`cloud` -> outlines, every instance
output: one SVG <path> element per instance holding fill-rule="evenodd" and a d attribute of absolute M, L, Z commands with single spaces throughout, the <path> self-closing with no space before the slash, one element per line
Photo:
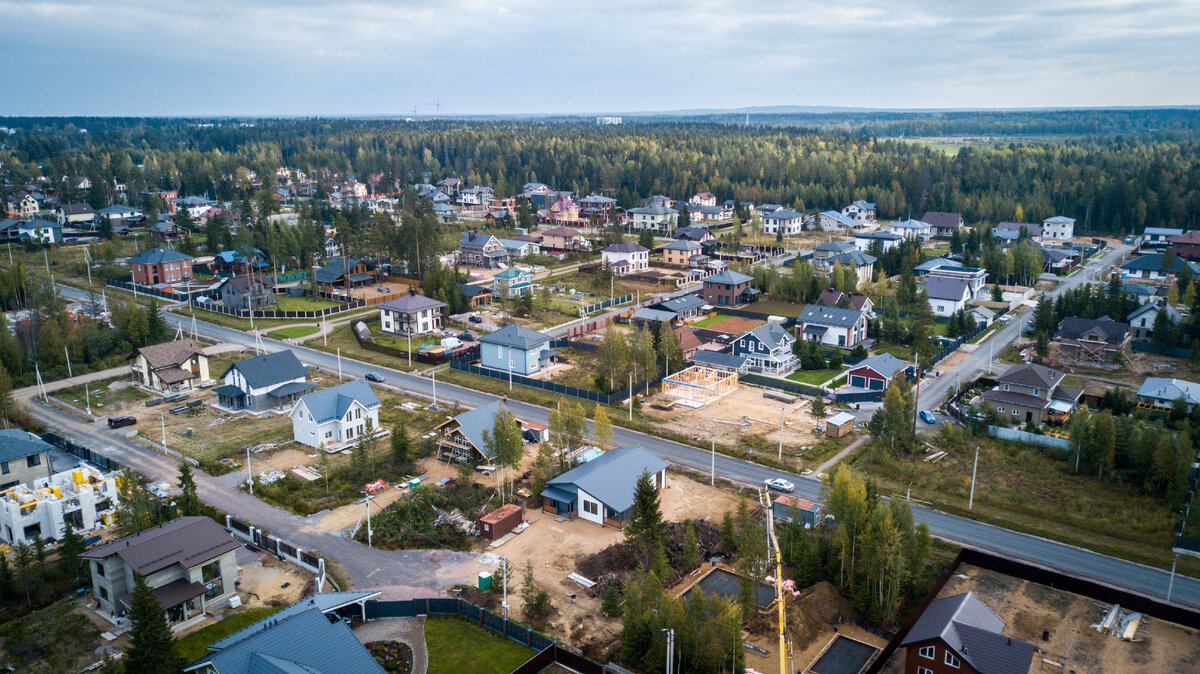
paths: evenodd
<path fill-rule="evenodd" d="M 984 107 L 1200 104 L 1194 83 L 1200 80 L 1200 3 L 1183 0 L 1010 0 L 1000 3 L 953 0 L 756 0 L 663 0 L 654 4 L 638 0 L 509 0 L 502 6 L 482 0 L 353 0 L 342 3 L 307 0 L 210 0 L 200 3 L 177 0 L 97 0 L 30 2 L 0 0 L 0 20 L 6 39 L 0 43 L 0 114 L 393 114 L 434 111 L 429 102 L 441 99 L 444 112 L 469 113 L 617 111 L 792 104 L 874 107 Z"/>

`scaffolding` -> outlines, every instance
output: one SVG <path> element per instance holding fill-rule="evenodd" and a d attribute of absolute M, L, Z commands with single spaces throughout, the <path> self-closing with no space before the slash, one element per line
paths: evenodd
<path fill-rule="evenodd" d="M 693 365 L 670 376 L 662 381 L 662 393 L 683 405 L 696 408 L 704 406 L 738 390 L 738 376 L 736 372 L 730 372 L 700 365 Z"/>

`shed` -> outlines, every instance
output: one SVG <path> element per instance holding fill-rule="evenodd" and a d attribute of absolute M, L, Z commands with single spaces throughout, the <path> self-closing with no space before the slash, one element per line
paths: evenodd
<path fill-rule="evenodd" d="M 476 525 L 482 537 L 487 540 L 494 541 L 509 533 L 523 521 L 523 508 L 515 504 L 507 504 L 491 512 L 476 519 Z"/>
<path fill-rule="evenodd" d="M 772 514 L 775 519 L 792 523 L 803 524 L 805 528 L 815 527 L 821 520 L 821 506 L 817 503 L 786 495 L 780 495 L 772 503 Z"/>
<path fill-rule="evenodd" d="M 826 421 L 826 435 L 830 437 L 843 437 L 852 431 L 854 426 L 855 416 L 847 412 L 841 412 Z"/>

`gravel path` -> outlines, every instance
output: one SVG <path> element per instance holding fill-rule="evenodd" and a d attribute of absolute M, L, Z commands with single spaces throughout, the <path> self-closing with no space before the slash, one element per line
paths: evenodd
<path fill-rule="evenodd" d="M 399 641 L 408 645 L 413 650 L 413 674 L 426 674 L 428 667 L 428 654 L 424 634 L 424 616 L 409 618 L 382 618 L 359 624 L 354 630 L 356 636 L 364 643 L 375 641 Z"/>

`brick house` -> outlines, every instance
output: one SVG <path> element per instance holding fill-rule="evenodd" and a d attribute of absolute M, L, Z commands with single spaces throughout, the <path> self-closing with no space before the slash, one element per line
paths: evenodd
<path fill-rule="evenodd" d="M 726 270 L 718 274 L 706 278 L 703 282 L 702 296 L 705 302 L 718 306 L 737 306 L 752 301 L 758 293 L 755 289 L 751 288 L 753 277 L 740 273 Z"/>
<path fill-rule="evenodd" d="M 937 599 L 930 603 L 907 634 L 901 644 L 905 651 L 904 674 L 1028 674 L 1035 651 L 1034 645 L 1004 635 L 1005 622 L 972 593 L 968 593 Z"/>
<path fill-rule="evenodd" d="M 192 275 L 192 257 L 188 255 L 166 248 L 159 247 L 148 250 L 129 259 L 133 282 L 145 285 L 156 285 L 162 283 L 175 283 L 190 280 Z"/>

